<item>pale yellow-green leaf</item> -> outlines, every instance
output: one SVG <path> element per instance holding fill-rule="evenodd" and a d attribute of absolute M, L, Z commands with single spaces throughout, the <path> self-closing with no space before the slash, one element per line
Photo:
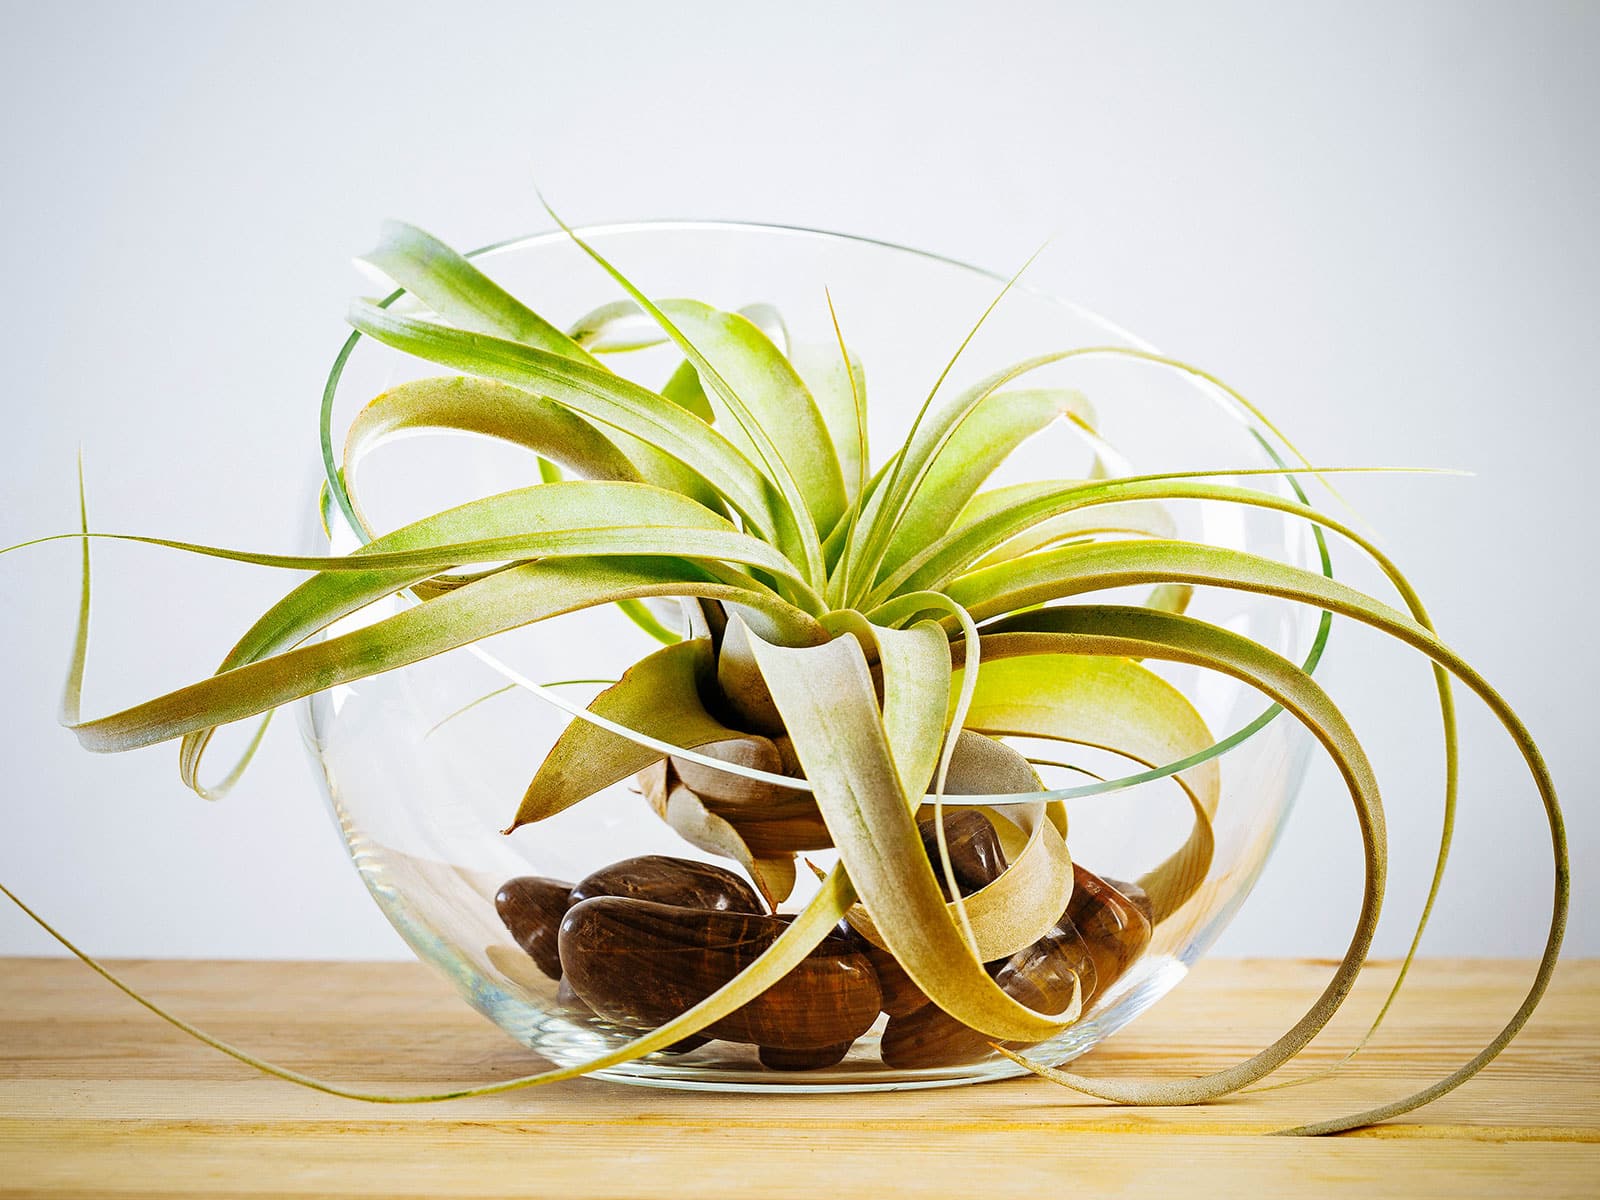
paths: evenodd
<path fill-rule="evenodd" d="M 1036 388 L 1007 390 L 988 394 L 965 416 L 930 462 L 920 485 L 909 497 L 883 558 L 880 575 L 891 571 L 931 543 L 947 534 L 981 486 L 1017 447 L 1056 421 L 1072 416 L 1093 426 L 1094 411 L 1082 393 L 1071 389 Z"/>
<path fill-rule="evenodd" d="M 53 938 L 103 978 L 158 1017 L 197 1040 L 261 1072 L 326 1094 L 377 1103 L 423 1103 L 508 1092 L 572 1079 L 627 1062 L 667 1048 L 736 1011 L 784 977 L 831 933 L 856 897 L 842 869 L 836 869 L 825 877 L 818 892 L 756 961 L 715 992 L 674 1019 L 599 1056 L 567 1066 L 490 1084 L 422 1094 L 374 1093 L 345 1087 L 275 1064 L 218 1039 L 153 1002 L 59 933 L 2 884 L 0 891 Z"/>
<path fill-rule="evenodd" d="M 120 712 L 73 726 L 83 746 L 96 751 L 125 750 L 198 732 L 264 712 L 339 684 L 394 669 L 535 621 L 619 599 L 667 595 L 704 595 L 739 599 L 781 628 L 807 628 L 806 619 L 790 606 L 726 584 L 684 576 L 683 565 L 668 559 L 592 559 L 574 562 L 551 560 L 510 568 L 349 633 L 256 660 Z"/>
<path fill-rule="evenodd" d="M 1008 638 L 984 635 L 984 654 L 966 726 L 988 734 L 1040 737 L 1110 750 L 1149 767 L 1181 759 L 1210 745 L 1213 737 L 1202 718 L 1182 693 L 1154 673 L 1127 659 L 1052 653 L 1048 635 L 1029 643 L 1022 635 Z M 1172 856 L 1139 881 L 1151 899 L 1154 922 L 1166 919 L 1196 891 L 1209 869 L 1214 851 L 1213 823 L 1220 794 L 1220 772 L 1216 762 L 1211 760 L 1174 777 L 1192 804 L 1195 816 L 1192 832 Z M 1024 628 L 1048 629 L 1048 613 L 1036 613 L 1017 620 L 1033 620 Z"/>
<path fill-rule="evenodd" d="M 962 900 L 977 948 L 979 961 L 988 962 L 1004 959 L 1044 937 L 1066 911 L 1073 892 L 1074 876 L 1071 858 L 1062 835 L 1044 814 L 1042 804 L 1002 813 L 992 809 L 983 810 L 1005 842 L 1007 826 L 1019 831 L 1025 841 L 1010 859 L 1006 871 L 987 885 Z M 849 915 L 852 926 L 880 948 L 890 948 L 868 909 L 858 904 Z M 961 919 L 954 903 L 946 905 L 952 922 Z"/>
<path fill-rule="evenodd" d="M 818 647 L 787 649 L 752 638 L 755 655 L 790 732 L 846 871 L 888 946 L 915 983 L 939 1006 L 958 1020 L 997 1038 L 1033 1042 L 1049 1038 L 1078 1018 L 1078 998 L 1062 1013 L 1040 1015 L 1001 991 L 972 956 L 962 933 L 950 916 L 927 858 L 886 739 L 866 659 L 854 638 L 839 638 Z"/>
<path fill-rule="evenodd" d="M 767 536 L 776 536 L 783 521 L 782 501 L 766 477 L 710 425 L 655 393 L 603 369 L 511 341 L 397 315 L 372 304 L 357 302 L 350 308 L 349 321 L 359 331 L 397 349 L 446 366 L 542 395 L 605 427 L 620 430 L 653 445 L 691 469 Z"/>
<path fill-rule="evenodd" d="M 710 640 L 696 638 L 664 647 L 630 667 L 616 684 L 600 693 L 589 705 L 591 711 L 633 730 L 689 748 L 740 736 L 706 711 L 699 692 L 699 681 L 713 669 Z M 553 815 L 611 785 L 632 776 L 665 757 L 660 751 L 637 743 L 581 719 L 573 719 L 541 762 L 506 832 Z"/>

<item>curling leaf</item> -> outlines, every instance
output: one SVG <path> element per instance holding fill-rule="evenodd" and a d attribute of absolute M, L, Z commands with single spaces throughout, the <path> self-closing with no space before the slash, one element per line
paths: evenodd
<path fill-rule="evenodd" d="M 377 247 L 363 257 L 450 323 L 464 330 L 521 343 L 597 369 L 604 369 L 587 350 L 496 284 L 466 257 L 423 230 L 398 222 L 387 222 Z M 691 496 L 714 508 L 718 507 L 712 488 L 682 463 L 627 430 L 616 429 L 613 437 L 648 482 Z"/>
<path fill-rule="evenodd" d="M 968 727 L 988 734 L 1039 737 L 1108 749 L 1149 767 L 1183 758 L 1209 746 L 1213 739 L 1202 718 L 1183 694 L 1156 674 L 1126 659 L 1053 653 L 1047 636 L 1031 652 L 1016 641 L 986 636 L 977 685 L 966 721 Z M 1166 919 L 1199 887 L 1209 868 L 1214 848 L 1212 828 L 1220 791 L 1220 769 L 1212 760 L 1174 776 L 1195 808 L 1194 831 L 1175 855 L 1139 882 L 1151 899 L 1154 923 Z M 1022 628 L 1049 628 L 1045 613 L 1023 615 L 1038 622 Z M 1027 657 L 995 657 L 1003 653 Z"/>
<path fill-rule="evenodd" d="M 1192 1105 L 1238 1090 L 1274 1071 L 1306 1045 L 1331 1019 L 1353 987 L 1368 954 L 1381 910 L 1386 869 L 1386 848 L 1382 808 L 1374 775 L 1351 728 L 1320 687 L 1296 665 L 1243 637 L 1192 619 L 1140 608 L 1088 605 L 1062 610 L 1054 629 L 1057 647 L 1070 653 L 1142 657 L 1193 663 L 1225 672 L 1257 688 L 1304 722 L 1329 753 L 1349 788 L 1360 828 L 1365 859 L 1362 907 L 1349 945 L 1325 990 L 1294 1026 L 1271 1045 L 1237 1065 L 1194 1079 L 1141 1081 L 1101 1080 L 1039 1066 L 1007 1050 L 1001 1052 L 1040 1074 L 1086 1094 L 1125 1103 Z"/>
<path fill-rule="evenodd" d="M 710 810 L 690 788 L 673 783 L 671 770 L 664 760 L 645 770 L 640 779 L 646 799 L 667 824 L 690 844 L 711 853 L 733 860 L 743 868 L 774 910 L 790 896 L 797 880 L 793 853 L 762 856 L 754 850 L 738 827 Z"/>
<path fill-rule="evenodd" d="M 1062 1014 L 1037 1014 L 999 989 L 975 960 L 948 910 L 926 856 L 888 745 L 865 657 L 854 638 L 837 638 L 820 646 L 789 650 L 752 637 L 756 658 L 784 718 L 853 887 L 874 916 L 885 943 L 913 980 L 940 1007 L 960 1021 L 998 1038 L 1035 1042 L 1055 1035 L 1077 1018 L 1078 996 Z"/>
<path fill-rule="evenodd" d="M 359 460 L 393 435 L 419 429 L 451 430 L 488 436 L 524 447 L 585 479 L 638 481 L 642 476 L 624 453 L 589 423 L 562 406 L 517 388 L 483 379 L 447 376 L 408 382 L 379 395 L 357 414 L 347 435 L 345 457 L 346 480 Z"/>
<path fill-rule="evenodd" d="M 360 256 L 445 319 L 460 328 L 511 340 L 593 365 L 595 360 L 571 339 L 501 287 L 464 256 L 439 239 L 417 227 L 398 221 L 384 222 L 377 247 Z"/>

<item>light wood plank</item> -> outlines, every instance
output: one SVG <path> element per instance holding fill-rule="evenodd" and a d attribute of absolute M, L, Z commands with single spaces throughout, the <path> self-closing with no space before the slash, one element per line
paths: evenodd
<path fill-rule="evenodd" d="M 1564 963 L 1548 1001 L 1520 1040 L 1484 1076 L 1422 1112 L 1356 1135 L 1310 1142 L 1259 1136 L 1302 1119 L 1374 1104 L 1423 1084 L 1468 1057 L 1520 999 L 1530 964 L 1489 960 L 1420 962 L 1406 996 L 1372 1048 L 1332 1080 L 1199 1108 L 1130 1110 L 1084 1100 L 1035 1079 L 920 1093 L 756 1097 L 632 1088 L 588 1080 L 435 1106 L 372 1106 L 307 1092 L 262 1076 L 181 1037 L 70 960 L 0 961 L 0 1195 L 469 1195 L 649 1196 L 983 1195 L 1237 1195 L 1247 1185 L 1274 1195 L 1325 1195 L 1339 1181 L 1374 1196 L 1595 1195 L 1600 1166 L 1600 961 Z M 220 1036 L 304 1071 L 367 1087 L 418 1090 L 526 1073 L 538 1065 L 416 964 L 140 962 L 119 965 L 132 982 Z M 1102 1075 L 1199 1073 L 1240 1059 L 1288 1025 L 1325 980 L 1332 964 L 1270 960 L 1207 961 L 1165 1001 L 1079 1065 Z M 1333 1062 L 1363 1026 L 1393 974 L 1393 964 L 1374 964 L 1342 1018 L 1293 1070 Z"/>

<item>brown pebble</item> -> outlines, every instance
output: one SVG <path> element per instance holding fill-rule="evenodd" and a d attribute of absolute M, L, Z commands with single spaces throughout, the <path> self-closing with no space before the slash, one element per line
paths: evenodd
<path fill-rule="evenodd" d="M 599 896 L 625 897 L 688 908 L 761 914 L 765 908 L 757 893 L 739 876 L 730 870 L 705 862 L 660 855 L 648 855 L 620 861 L 590 874 L 569 890 L 572 905 Z"/>
<path fill-rule="evenodd" d="M 842 1061 L 852 1044 L 847 1042 L 834 1046 L 811 1049 L 787 1049 L 771 1046 L 760 1046 L 758 1057 L 761 1063 L 769 1069 L 787 1071 L 815 1070 L 832 1066 Z"/>
<path fill-rule="evenodd" d="M 1074 863 L 1075 887 L 1067 912 L 1094 960 L 1098 976 L 1098 992 L 1103 992 L 1143 953 L 1151 938 L 1151 924 L 1143 912 L 1130 898 L 1103 879 Z"/>
<path fill-rule="evenodd" d="M 593 1011 L 573 990 L 568 980 L 562 979 L 557 990 L 556 999 L 559 1006 L 575 1014 L 594 1015 Z M 663 1049 L 660 1053 L 676 1055 L 688 1053 L 708 1043 L 712 1039 L 699 1035 L 691 1035 Z"/>
<path fill-rule="evenodd" d="M 571 885 L 562 881 L 533 876 L 525 876 L 508 880 L 495 895 L 496 911 L 515 941 L 532 959 L 539 970 L 552 979 L 562 977 L 557 941 L 560 923 L 568 908 Z"/>
<path fill-rule="evenodd" d="M 1147 921 L 1153 921 L 1153 907 L 1145 890 L 1136 883 L 1126 882 L 1108 877 L 1102 877 L 1103 881 L 1128 899 Z"/>
<path fill-rule="evenodd" d="M 691 910 L 633 898 L 601 896 L 573 905 L 562 924 L 559 949 L 565 976 L 574 990 L 596 1013 L 619 1024 L 655 1027 L 691 1008 L 746 968 L 781 935 L 786 922 L 773 917 L 725 911 Z M 817 1049 L 851 1043 L 871 1026 L 881 1007 L 881 992 L 870 962 L 842 939 L 830 936 L 791 972 L 745 1006 L 702 1031 L 709 1036 L 783 1049 Z"/>
<path fill-rule="evenodd" d="M 991 822 L 981 813 L 969 809 L 944 814 L 943 821 L 947 846 L 957 883 L 963 895 L 969 895 L 990 883 L 1005 871 L 1007 864 L 998 836 Z M 924 847 L 942 891 L 949 894 L 938 846 L 936 822 L 931 815 L 919 819 L 918 824 Z"/>
<path fill-rule="evenodd" d="M 585 1014 L 592 1014 L 593 1010 L 573 991 L 569 980 L 563 978 L 558 987 L 556 997 L 557 1002 L 560 1007 Z"/>
<path fill-rule="evenodd" d="M 1068 909 L 1044 937 L 1008 958 L 995 975 L 996 982 L 1007 994 L 1040 1013 L 1060 1012 L 1070 1001 L 1074 977 L 1080 982 L 1084 1010 L 1142 953 L 1150 938 L 1150 924 L 1131 898 L 1075 863 L 1075 891 Z M 887 1066 L 904 1069 L 950 1066 L 979 1061 L 991 1055 L 993 1039 L 955 1020 L 933 1004 L 901 1016 L 892 1016 L 881 1039 L 880 1053 Z M 1019 1049 L 1031 1043 L 1009 1042 L 1008 1046 Z"/>
<path fill-rule="evenodd" d="M 926 995 L 912 980 L 891 952 L 874 944 L 861 934 L 846 926 L 846 938 L 852 947 L 864 955 L 872 965 L 878 980 L 882 997 L 882 1011 L 893 1017 L 906 1015 L 930 1003 Z"/>
<path fill-rule="evenodd" d="M 1086 1009 L 1099 989 L 1100 982 L 1094 957 L 1068 914 L 1064 913 L 1057 923 L 1039 940 L 1011 956 L 995 977 L 996 983 L 1021 1003 L 1040 1013 L 1059 1012 L 1070 1003 L 1075 979 L 1081 990 L 1081 1004 Z"/>

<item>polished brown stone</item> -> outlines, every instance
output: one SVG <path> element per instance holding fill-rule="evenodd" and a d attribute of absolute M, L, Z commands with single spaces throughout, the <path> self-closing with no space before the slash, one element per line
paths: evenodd
<path fill-rule="evenodd" d="M 751 964 L 782 932 L 786 923 L 778 918 L 739 912 L 689 909 L 628 897 L 600 896 L 573 905 L 562 924 L 559 947 L 564 974 L 578 996 L 602 1017 L 625 1025 L 655 1027 L 694 1006 Z M 831 935 L 792 971 L 748 1004 L 702 1031 L 709 1036 L 789 1050 L 818 1050 L 852 1042 L 870 1027 L 882 1006 L 881 992 L 870 962 L 842 939 Z"/>
<path fill-rule="evenodd" d="M 1075 979 L 1080 987 L 1082 1005 L 1086 1009 L 1099 990 L 1101 983 L 1093 954 L 1069 916 L 1064 913 L 1057 923 L 1039 940 L 1010 957 L 995 976 L 998 985 L 1021 1003 L 1041 1013 L 1059 1012 L 1070 1003 Z"/>
<path fill-rule="evenodd" d="M 745 880 L 731 870 L 705 862 L 660 855 L 648 855 L 620 861 L 588 875 L 570 890 L 572 905 L 601 895 L 651 901 L 686 908 L 758 914 L 766 910 L 757 894 Z"/>
<path fill-rule="evenodd" d="M 1103 881 L 1128 899 L 1147 921 L 1153 921 L 1153 910 L 1151 902 L 1145 890 L 1136 883 L 1126 882 L 1103 875 Z"/>
<path fill-rule="evenodd" d="M 983 888 L 1005 871 L 1007 863 L 994 825 L 981 813 L 968 809 L 944 813 L 943 820 L 947 847 L 958 886 L 964 896 Z M 948 891 L 937 840 L 937 826 L 933 815 L 919 818 L 918 828 L 926 852 L 942 890 Z"/>
<path fill-rule="evenodd" d="M 496 911 L 515 941 L 532 959 L 540 971 L 554 980 L 562 977 L 558 949 L 558 936 L 560 923 L 568 908 L 571 885 L 567 882 L 532 876 L 523 876 L 506 881 L 495 896 Z"/>
<path fill-rule="evenodd" d="M 1132 899 L 1075 863 L 1075 891 L 1067 911 L 1044 937 L 1008 958 L 994 974 L 996 983 L 1009 995 L 1041 1014 L 1060 1011 L 1070 1002 L 1074 977 L 1079 981 L 1085 1010 L 1144 950 L 1150 939 L 1150 923 Z M 886 1065 L 904 1069 L 942 1067 L 979 1061 L 991 1054 L 992 1039 L 955 1020 L 936 1006 L 931 1004 L 904 1015 L 891 1017 L 881 1040 L 881 1054 Z M 1005 1043 L 1014 1049 L 1030 1043 Z"/>
<path fill-rule="evenodd" d="M 813 1049 L 787 1049 L 771 1046 L 760 1046 L 758 1057 L 761 1063 L 770 1069 L 788 1071 L 815 1070 L 835 1065 L 844 1059 L 852 1043 L 843 1043 L 838 1045 Z"/>
<path fill-rule="evenodd" d="M 556 997 L 558 1005 L 570 1013 L 591 1016 L 595 1015 L 593 1011 L 572 988 L 569 981 L 563 977 L 558 987 Z M 712 1039 L 699 1035 L 690 1035 L 663 1049 L 660 1053 L 679 1055 L 691 1052 L 708 1043 Z"/>
<path fill-rule="evenodd" d="M 882 1011 L 893 1017 L 906 1015 L 930 1003 L 927 997 L 904 970 L 892 953 L 873 944 L 857 933 L 851 942 L 871 963 L 877 976 L 882 994 Z"/>
<path fill-rule="evenodd" d="M 1075 887 L 1067 912 L 1087 946 L 1096 966 L 1099 981 L 1097 990 L 1102 992 L 1143 953 L 1151 938 L 1152 928 L 1147 916 L 1134 901 L 1099 876 L 1074 863 Z"/>

